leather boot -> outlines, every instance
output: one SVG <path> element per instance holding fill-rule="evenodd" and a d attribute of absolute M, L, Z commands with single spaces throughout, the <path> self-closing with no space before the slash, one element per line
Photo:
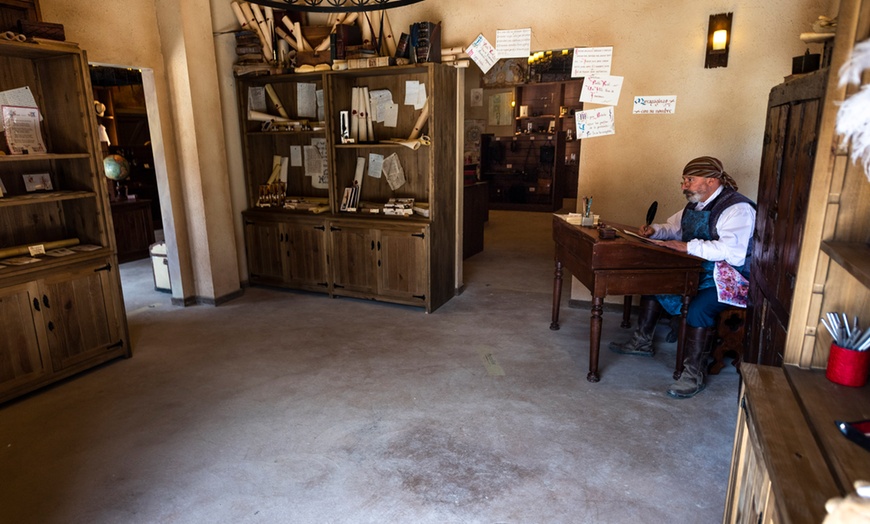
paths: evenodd
<path fill-rule="evenodd" d="M 707 369 L 707 361 L 711 352 L 715 329 L 709 328 L 688 326 L 687 328 L 684 351 L 685 356 L 683 363 L 684 369 L 678 381 L 671 385 L 667 391 L 668 395 L 675 398 L 691 398 L 705 388 L 705 380 Z"/>
<path fill-rule="evenodd" d="M 628 341 L 620 343 L 612 342 L 609 344 L 609 348 L 616 353 L 633 355 L 652 356 L 654 352 L 652 345 L 656 325 L 662 312 L 662 308 L 658 301 L 653 298 L 644 298 L 641 302 L 637 328 Z"/>

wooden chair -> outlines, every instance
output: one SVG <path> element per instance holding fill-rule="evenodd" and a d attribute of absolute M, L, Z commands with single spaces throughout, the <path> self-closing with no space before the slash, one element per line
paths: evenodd
<path fill-rule="evenodd" d="M 708 375 L 717 375 L 724 366 L 723 360 L 727 353 L 733 354 L 734 359 L 731 364 L 738 368 L 742 359 L 745 345 L 746 327 L 746 316 L 747 312 L 746 308 L 731 307 L 721 312 L 718 318 L 711 363 L 708 369 Z"/>

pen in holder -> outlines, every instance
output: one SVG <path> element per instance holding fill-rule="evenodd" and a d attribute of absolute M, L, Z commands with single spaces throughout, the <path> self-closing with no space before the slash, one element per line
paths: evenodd
<path fill-rule="evenodd" d="M 826 377 L 833 382 L 846 386 L 859 387 L 866 385 L 870 372 L 870 329 L 860 330 L 856 316 L 850 324 L 846 313 L 839 314 L 830 312 L 820 319 L 833 338 L 830 349 L 826 371 Z"/>
<path fill-rule="evenodd" d="M 583 212 L 583 216 L 581 220 L 581 226 L 591 227 L 596 225 L 597 221 L 595 216 L 591 213 L 592 201 L 592 197 L 590 196 L 588 197 L 583 197 L 583 203 L 584 207 Z"/>

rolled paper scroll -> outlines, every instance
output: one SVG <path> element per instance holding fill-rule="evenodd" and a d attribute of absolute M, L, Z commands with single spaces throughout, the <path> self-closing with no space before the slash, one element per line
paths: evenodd
<path fill-rule="evenodd" d="M 417 139 L 420 136 L 422 129 L 426 122 L 429 116 L 429 112 L 428 99 L 425 103 L 409 137 L 409 140 Z"/>
<path fill-rule="evenodd" d="M 258 4 L 252 4 L 251 7 L 253 14 L 263 36 L 263 40 L 266 52 L 264 52 L 268 60 L 274 59 L 274 54 L 272 44 L 272 36 L 262 12 Z"/>
<path fill-rule="evenodd" d="M 372 38 L 371 23 L 367 14 L 368 13 L 362 13 L 357 20 L 361 30 L 362 46 L 372 45 Z"/>
<path fill-rule="evenodd" d="M 30 247 L 41 245 L 46 250 L 56 249 L 78 245 L 80 242 L 78 238 L 72 238 L 68 239 L 23 245 L 4 248 L 0 248 L 0 258 L 5 258 L 30 254 Z"/>
<path fill-rule="evenodd" d="M 457 55 L 461 53 L 465 54 L 465 48 L 461 46 L 455 46 L 457 47 L 443 48 L 441 50 L 441 55 Z"/>
<path fill-rule="evenodd" d="M 395 56 L 397 44 L 395 39 L 393 33 L 387 12 L 385 9 L 383 12 L 382 24 L 384 41 L 388 51 L 388 56 Z"/>
<path fill-rule="evenodd" d="M 238 21 L 242 29 L 250 31 L 252 30 L 238 2 L 232 2 L 231 5 L 232 10 Z"/>
<path fill-rule="evenodd" d="M 308 43 L 304 36 L 299 22 L 295 22 L 294 27 L 294 35 L 297 39 L 298 44 L 301 50 L 305 51 L 309 51 L 313 50 L 312 46 Z"/>
<path fill-rule="evenodd" d="M 298 52 L 299 51 L 296 40 L 292 38 L 289 34 L 279 27 L 277 26 L 275 30 L 277 35 L 292 48 Z"/>
<path fill-rule="evenodd" d="M 273 121 L 280 122 L 287 122 L 292 121 L 288 118 L 276 116 L 261 112 L 253 110 L 249 110 L 247 116 L 249 120 L 254 121 L 269 122 Z"/>
<path fill-rule="evenodd" d="M 269 58 L 270 53 L 265 36 L 260 29 L 259 25 L 253 12 L 251 6 L 248 2 L 240 2 L 239 6 L 247 22 L 248 28 L 255 33 L 256 33 L 261 43 L 263 50 L 264 57 Z"/>
<path fill-rule="evenodd" d="M 272 170 L 269 179 L 267 180 L 267 184 L 271 185 L 279 180 L 281 168 L 282 157 L 279 155 L 273 155 Z"/>
<path fill-rule="evenodd" d="M 286 111 L 277 94 L 271 84 L 266 84 L 265 87 L 266 92 L 271 100 L 275 106 L 280 115 L 285 118 L 290 118 Z"/>
<path fill-rule="evenodd" d="M 351 128 L 351 132 L 350 134 L 351 138 L 358 142 L 359 140 L 359 110 L 357 105 L 358 103 L 358 87 L 352 87 L 351 106 L 350 122 Z"/>
<path fill-rule="evenodd" d="M 375 138 L 373 130 L 373 124 L 371 112 L 371 101 L 368 87 L 363 87 L 363 96 L 365 108 L 365 119 L 367 132 L 367 136 L 369 141 L 375 141 Z"/>

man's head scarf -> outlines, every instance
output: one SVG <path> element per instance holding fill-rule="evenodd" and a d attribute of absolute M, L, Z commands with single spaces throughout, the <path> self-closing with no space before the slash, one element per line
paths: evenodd
<path fill-rule="evenodd" d="M 721 161 L 713 157 L 707 156 L 702 156 L 692 160 L 685 166 L 682 177 L 693 177 L 714 178 L 720 180 L 723 185 L 736 191 L 738 189 L 736 181 L 730 175 L 725 172 Z"/>

